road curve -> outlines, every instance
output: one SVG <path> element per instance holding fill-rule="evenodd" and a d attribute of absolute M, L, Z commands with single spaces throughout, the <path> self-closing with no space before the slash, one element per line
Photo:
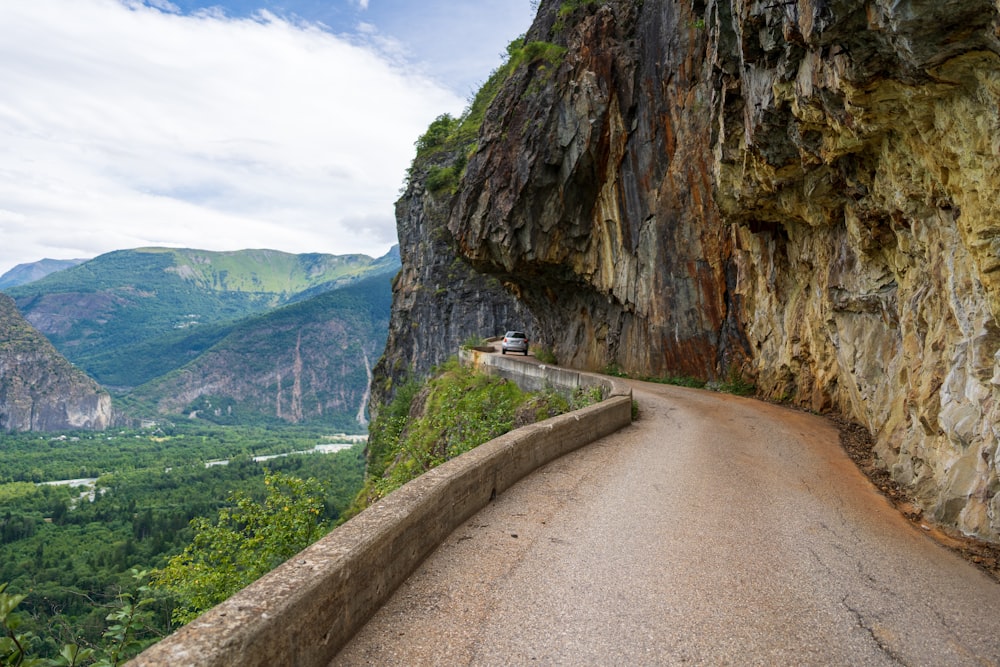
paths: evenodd
<path fill-rule="evenodd" d="M 341 652 L 331 665 L 1000 665 L 1000 585 L 908 524 L 877 492 L 840 448 L 836 429 L 821 418 L 747 399 L 675 387 L 633 382 L 641 418 L 632 425 L 552 463 L 529 476 L 456 530 Z"/>

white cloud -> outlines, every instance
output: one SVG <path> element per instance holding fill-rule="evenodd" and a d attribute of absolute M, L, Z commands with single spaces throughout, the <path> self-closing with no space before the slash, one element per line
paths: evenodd
<path fill-rule="evenodd" d="M 264 12 L 251 19 L 229 19 L 215 12 L 183 17 L 169 1 L 156 0 L 163 11 L 129 0 L 35 0 L 5 4 L 0 22 L 0 184 L 0 273 L 21 262 L 50 257 L 83 257 L 119 248 L 166 245 L 219 249 L 270 247 L 286 251 L 382 254 L 395 240 L 393 204 L 413 153 L 413 142 L 438 113 L 460 111 L 465 100 L 405 67 L 390 43 L 371 32 L 363 42 L 353 42 L 307 24 L 293 24 Z"/>

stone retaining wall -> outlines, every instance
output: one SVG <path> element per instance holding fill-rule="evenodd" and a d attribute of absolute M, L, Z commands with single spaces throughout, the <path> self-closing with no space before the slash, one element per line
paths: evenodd
<path fill-rule="evenodd" d="M 152 647 L 127 664 L 137 667 L 177 667 L 182 665 L 247 667 L 285 665 L 300 667 L 324 667 L 396 589 L 455 528 L 527 474 L 558 457 L 624 427 L 631 422 L 631 391 L 626 385 L 607 378 L 508 359 L 499 355 L 463 350 L 462 361 L 510 377 L 527 389 L 548 385 L 570 389 L 600 384 L 607 399 L 584 409 L 512 431 L 434 469 L 393 492 L 253 584 Z"/>

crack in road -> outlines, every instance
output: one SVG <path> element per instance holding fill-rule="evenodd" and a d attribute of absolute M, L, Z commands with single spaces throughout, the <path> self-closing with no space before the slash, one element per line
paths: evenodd
<path fill-rule="evenodd" d="M 909 664 L 891 647 L 886 643 L 875 629 L 873 625 L 867 622 L 863 613 L 858 609 L 847 602 L 848 594 L 841 599 L 841 605 L 854 617 L 857 627 L 864 631 L 868 635 L 879 651 L 895 663 L 904 667 L 909 667 Z"/>

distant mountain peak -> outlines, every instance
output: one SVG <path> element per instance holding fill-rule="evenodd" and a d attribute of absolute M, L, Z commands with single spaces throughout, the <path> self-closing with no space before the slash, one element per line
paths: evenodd
<path fill-rule="evenodd" d="M 45 277 L 53 273 L 76 266 L 89 260 L 86 259 L 71 259 L 61 260 L 46 258 L 39 261 L 19 264 L 0 276 L 0 290 L 30 283 Z"/>

